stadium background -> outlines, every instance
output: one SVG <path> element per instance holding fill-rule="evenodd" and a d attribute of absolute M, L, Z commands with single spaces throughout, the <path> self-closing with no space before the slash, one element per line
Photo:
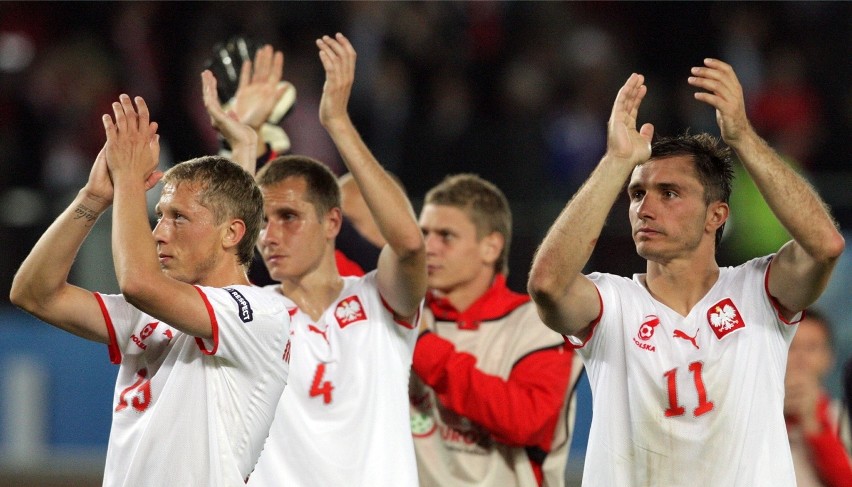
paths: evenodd
<path fill-rule="evenodd" d="M 199 74 L 214 45 L 238 34 L 272 45 L 285 52 L 285 78 L 296 85 L 297 106 L 281 124 L 290 137 L 293 151 L 322 159 L 339 173 L 343 166 L 316 117 L 323 76 L 313 40 L 326 33 L 343 32 L 352 40 L 360 56 L 350 112 L 379 161 L 402 179 L 418 211 L 425 191 L 450 172 L 475 172 L 501 186 L 511 202 L 515 218 L 508 284 L 522 292 L 533 251 L 562 207 L 603 153 L 606 121 L 617 88 L 632 71 L 644 73 L 650 90 L 639 119 L 653 122 L 661 134 L 704 130 L 717 133 L 712 110 L 691 100 L 686 81 L 689 69 L 708 55 L 733 63 L 745 90 L 751 119 L 761 133 L 816 186 L 831 207 L 849 242 L 852 232 L 852 170 L 849 166 L 852 122 L 852 2 L 479 2 L 0 2 L 0 249 L 0 477 L 0 485 L 100 485 L 115 369 L 108 361 L 106 348 L 55 330 L 8 305 L 8 292 L 13 273 L 44 229 L 79 189 L 104 138 L 99 117 L 120 92 L 144 96 L 161 127 L 163 167 L 218 149 L 201 102 Z M 743 177 L 734 194 L 733 215 L 718 260 L 727 265 L 774 250 L 786 236 Z M 627 275 L 644 269 L 629 237 L 625 201 L 618 202 L 588 268 Z M 839 364 L 852 356 L 852 281 L 852 259 L 847 251 L 820 305 L 834 321 Z M 71 274 L 74 282 L 93 289 L 116 293 L 109 243 L 109 218 L 104 216 L 85 245 Z M 570 485 L 578 485 L 590 413 L 588 384 L 580 386 L 581 407 L 568 475 Z M 828 383 L 835 396 L 841 391 L 837 369 Z"/>

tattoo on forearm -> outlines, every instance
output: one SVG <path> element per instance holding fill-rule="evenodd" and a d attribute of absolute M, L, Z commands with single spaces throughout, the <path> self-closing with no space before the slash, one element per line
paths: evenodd
<path fill-rule="evenodd" d="M 88 207 L 83 204 L 79 204 L 74 211 L 74 219 L 76 220 L 83 219 L 87 225 L 92 225 L 97 220 L 99 216 L 98 212 L 95 211 Z"/>

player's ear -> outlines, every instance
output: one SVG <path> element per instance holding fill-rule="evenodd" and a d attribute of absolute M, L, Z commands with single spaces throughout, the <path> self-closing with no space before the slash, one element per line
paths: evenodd
<path fill-rule="evenodd" d="M 230 249 L 236 247 L 242 239 L 246 231 L 246 227 L 244 221 L 240 219 L 233 219 L 225 229 L 223 240 L 223 245 L 226 249 Z"/>
<path fill-rule="evenodd" d="M 709 233 L 713 233 L 726 222 L 729 216 L 729 206 L 727 203 L 720 201 L 716 201 L 709 205 L 707 213 L 707 224 Z"/>
<path fill-rule="evenodd" d="M 341 207 L 334 207 L 325 215 L 324 222 L 325 230 L 326 234 L 326 238 L 333 239 L 337 236 L 342 226 L 343 216 Z"/>
<path fill-rule="evenodd" d="M 502 234 L 496 231 L 483 237 L 480 243 L 480 253 L 484 262 L 488 264 L 492 264 L 497 261 L 502 253 L 505 244 L 505 240 Z"/>

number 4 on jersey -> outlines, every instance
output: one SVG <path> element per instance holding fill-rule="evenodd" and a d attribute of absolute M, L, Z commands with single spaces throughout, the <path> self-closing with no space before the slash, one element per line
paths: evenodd
<path fill-rule="evenodd" d="M 714 406 L 713 402 L 707 400 L 707 395 L 702 376 L 703 363 L 698 361 L 690 363 L 688 369 L 692 372 L 698 400 L 698 406 L 692 411 L 696 417 L 704 414 L 712 410 Z M 665 417 L 671 417 L 680 416 L 684 414 L 685 408 L 679 405 L 676 381 L 677 367 L 665 373 L 664 376 L 667 381 L 668 398 L 669 406 L 665 411 Z"/>
<path fill-rule="evenodd" d="M 323 381 L 323 377 L 325 372 L 325 363 L 320 363 L 317 367 L 309 393 L 310 397 L 314 397 L 322 395 L 324 404 L 329 404 L 332 399 L 332 394 L 333 386 L 330 381 Z"/>

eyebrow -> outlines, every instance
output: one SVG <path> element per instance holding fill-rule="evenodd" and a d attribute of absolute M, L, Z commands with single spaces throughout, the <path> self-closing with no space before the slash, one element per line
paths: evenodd
<path fill-rule="evenodd" d="M 655 183 L 649 186 L 650 188 L 662 191 L 670 190 L 674 190 L 678 191 L 683 189 L 682 185 L 675 183 L 665 182 L 660 183 Z M 628 185 L 627 191 L 630 192 L 640 188 L 644 189 L 648 187 L 640 182 L 636 182 Z"/>

